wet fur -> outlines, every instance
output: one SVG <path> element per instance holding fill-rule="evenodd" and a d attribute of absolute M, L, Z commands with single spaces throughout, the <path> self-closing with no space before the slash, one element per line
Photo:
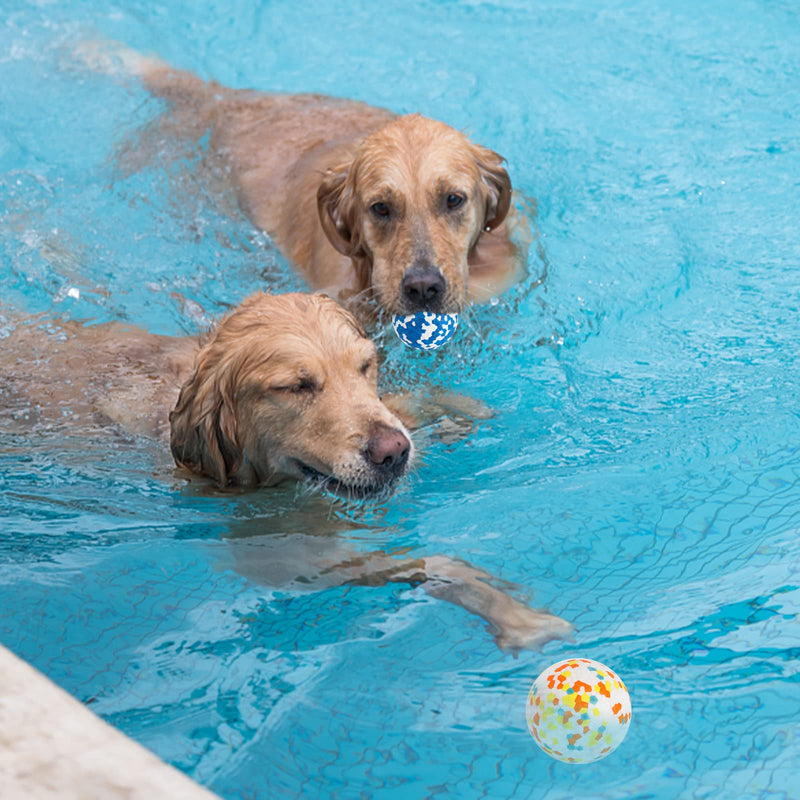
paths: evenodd
<path fill-rule="evenodd" d="M 515 237 L 524 244 L 520 248 L 512 242 L 512 231 L 521 227 L 513 206 L 511 183 L 501 156 L 444 123 L 415 114 L 402 116 L 355 101 L 310 94 L 284 95 L 226 88 L 118 45 L 89 45 L 82 48 L 81 58 L 95 68 L 137 75 L 154 95 L 165 99 L 170 107 L 159 123 L 164 137 L 199 137 L 210 130 L 210 152 L 233 183 L 240 206 L 255 225 L 267 231 L 288 258 L 302 271 L 309 284 L 360 310 L 359 301 L 373 295 L 384 309 L 395 314 L 409 312 L 402 290 L 403 275 L 415 266 L 428 265 L 442 271 L 447 287 L 440 311 L 460 311 L 469 299 L 483 300 L 501 292 L 520 277 L 526 256 L 523 233 Z M 393 209 L 389 221 L 376 218 L 370 209 L 377 202 L 387 202 Z M 462 206 L 451 212 L 444 199 L 455 192 L 466 198 Z"/>
<path fill-rule="evenodd" d="M 110 427 L 142 435 L 169 438 L 176 461 L 195 472 L 215 479 L 219 484 L 251 486 L 299 477 L 295 459 L 302 459 L 355 485 L 370 488 L 369 476 L 363 474 L 362 446 L 373 425 L 403 426 L 377 396 L 374 347 L 353 317 L 329 299 L 314 295 L 253 295 L 218 324 L 206 339 L 160 336 L 120 323 L 90 326 L 77 322 L 14 315 L 0 349 L 0 431 L 25 433 L 45 428 L 96 435 Z M 394 582 L 423 586 L 429 594 L 458 605 L 484 619 L 498 646 L 509 651 L 537 647 L 554 638 L 568 636 L 572 627 L 564 620 L 526 605 L 492 583 L 492 576 L 469 563 L 440 555 L 407 559 L 402 553 L 354 552 L 333 536 L 304 537 L 302 547 L 293 539 L 258 536 L 258 547 L 234 547 L 234 553 L 245 557 L 246 574 L 263 579 L 281 555 L 291 562 L 290 573 L 304 590 L 348 583 L 374 586 Z M 306 377 L 317 384 L 317 397 L 286 396 L 286 389 Z M 319 533 L 320 519 L 315 518 L 300 527 Z"/>
<path fill-rule="evenodd" d="M 353 316 L 327 297 L 300 294 L 272 296 L 258 294 L 245 301 L 220 324 L 199 354 L 191 377 L 184 383 L 171 417 L 171 449 L 176 462 L 200 474 L 212 476 L 222 485 L 233 483 L 246 486 L 274 483 L 286 477 L 304 478 L 300 465 L 307 465 L 354 491 L 381 490 L 385 485 L 372 471 L 364 455 L 369 439 L 377 428 L 398 430 L 411 439 L 402 422 L 381 402 L 377 390 L 377 362 L 375 348 Z"/>
<path fill-rule="evenodd" d="M 367 493 L 386 488 L 364 457 L 365 446 L 376 429 L 398 430 L 411 439 L 402 421 L 381 402 L 377 392 L 376 349 L 354 317 L 328 297 L 302 294 L 268 295 L 260 293 L 245 300 L 204 338 L 158 336 L 122 323 L 89 326 L 73 321 L 21 319 L 0 349 L 0 420 L 11 426 L 82 429 L 90 434 L 112 424 L 130 433 L 170 439 L 175 462 L 196 473 L 212 478 L 222 486 L 272 484 L 288 478 L 306 479 L 301 464 L 308 465 L 347 489 Z M 302 380 L 313 380 L 314 391 L 293 391 Z"/>

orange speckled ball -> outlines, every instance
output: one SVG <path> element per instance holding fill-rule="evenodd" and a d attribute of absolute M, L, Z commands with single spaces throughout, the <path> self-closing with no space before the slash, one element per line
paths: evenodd
<path fill-rule="evenodd" d="M 627 733 L 631 717 L 630 697 L 624 684 L 614 671 L 599 662 L 584 658 L 574 658 L 557 662 L 543 671 L 532 684 L 527 700 L 526 713 L 528 729 L 540 748 L 554 758 L 567 763 L 584 764 L 602 759 L 618 747 Z"/>

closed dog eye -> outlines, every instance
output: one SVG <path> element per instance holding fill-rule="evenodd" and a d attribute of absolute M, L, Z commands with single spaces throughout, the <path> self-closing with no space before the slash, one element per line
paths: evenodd
<path fill-rule="evenodd" d="M 362 365 L 360 370 L 362 374 L 367 375 L 371 368 L 376 365 L 376 358 L 373 356 L 366 360 Z"/>
<path fill-rule="evenodd" d="M 268 387 L 270 391 L 278 393 L 299 395 L 308 394 L 312 394 L 320 388 L 319 384 L 312 378 L 308 377 L 303 377 L 290 384 L 272 385 Z"/>

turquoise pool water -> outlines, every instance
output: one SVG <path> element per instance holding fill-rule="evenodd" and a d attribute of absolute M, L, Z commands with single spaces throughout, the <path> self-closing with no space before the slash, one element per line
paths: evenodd
<path fill-rule="evenodd" d="M 230 85 L 337 94 L 443 119 L 507 156 L 514 186 L 539 201 L 538 227 L 548 268 L 533 255 L 529 280 L 493 305 L 476 308 L 452 345 L 435 354 L 413 355 L 388 335 L 386 382 L 414 386 L 436 378 L 491 405 L 498 413 L 461 442 L 434 442 L 413 477 L 392 500 L 352 510 L 285 488 L 241 496 L 197 491 L 174 476 L 167 455 L 136 439 L 87 440 L 61 433 L 0 433 L 0 639 L 105 718 L 225 798 L 797 798 L 800 745 L 798 352 L 800 348 L 800 15 L 790 2 L 441 2 L 351 3 L 137 2 L 95 3 L 4 0 L 0 29 L 0 297 L 5 306 L 99 320 L 126 319 L 161 333 L 193 332 L 255 288 L 300 286 L 267 239 L 236 214 L 224 214 L 196 177 L 201 151 L 125 173 L 112 158 L 161 108 L 139 88 L 84 72 L 68 57 L 71 43 L 96 35 L 118 39 Z M 575 640 L 514 658 L 499 651 L 477 617 L 404 586 L 288 592 L 265 573 L 289 542 L 311 547 L 320 535 L 366 551 L 391 546 L 464 558 L 521 587 L 516 595 L 574 622 Z M 583 768 L 556 763 L 538 750 L 524 726 L 528 686 L 542 668 L 568 653 L 613 665 L 632 691 L 633 721 L 627 740 L 609 759 Z"/>

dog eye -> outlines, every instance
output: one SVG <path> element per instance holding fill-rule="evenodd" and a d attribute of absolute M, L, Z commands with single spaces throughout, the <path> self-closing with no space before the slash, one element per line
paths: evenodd
<path fill-rule="evenodd" d="M 361 369 L 361 373 L 365 375 L 367 374 L 374 363 L 374 358 L 370 358 L 362 364 Z"/>
<path fill-rule="evenodd" d="M 448 209 L 453 210 L 458 208 L 464 203 L 465 199 L 462 195 L 451 193 L 446 198 L 446 204 Z"/>
<path fill-rule="evenodd" d="M 304 377 L 291 387 L 292 393 L 297 394 L 312 392 L 316 390 L 317 386 L 316 382 L 311 378 Z"/>
<path fill-rule="evenodd" d="M 390 215 L 390 210 L 388 205 L 384 202 L 378 202 L 373 204 L 370 208 L 374 215 L 380 218 L 388 218 Z"/>
<path fill-rule="evenodd" d="M 311 378 L 304 377 L 300 379 L 295 383 L 287 385 L 271 386 L 270 390 L 276 392 L 292 394 L 301 394 L 313 392 L 317 389 L 317 383 Z"/>

